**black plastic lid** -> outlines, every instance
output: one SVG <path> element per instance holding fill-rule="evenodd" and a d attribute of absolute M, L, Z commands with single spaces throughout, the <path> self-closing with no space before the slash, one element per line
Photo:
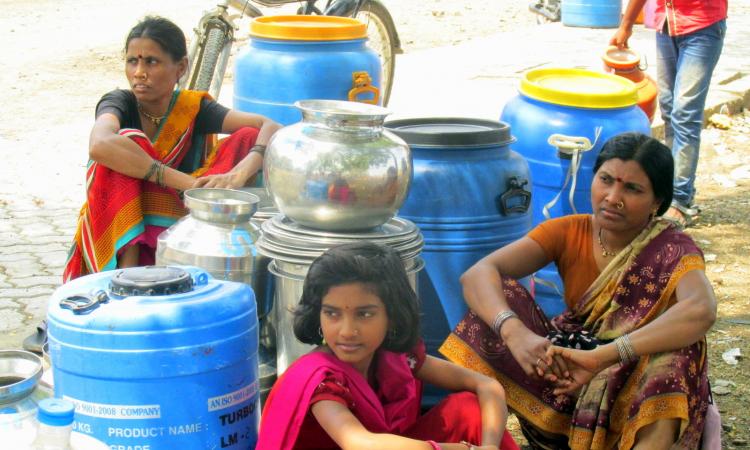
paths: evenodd
<path fill-rule="evenodd" d="M 110 281 L 110 292 L 122 296 L 154 296 L 176 294 L 191 292 L 193 285 L 193 280 L 189 273 L 179 267 L 159 266 L 147 266 L 122 269 L 117 271 Z"/>
<path fill-rule="evenodd" d="M 387 121 L 384 126 L 406 141 L 409 145 L 450 147 L 455 146 L 465 147 L 494 145 L 503 146 L 513 143 L 515 139 L 511 134 L 510 126 L 505 122 L 481 119 L 465 118 L 417 118 Z"/>

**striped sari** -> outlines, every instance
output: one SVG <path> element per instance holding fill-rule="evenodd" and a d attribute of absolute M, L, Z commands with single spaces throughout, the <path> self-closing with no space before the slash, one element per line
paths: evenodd
<path fill-rule="evenodd" d="M 116 268 L 119 253 L 130 245 L 141 245 L 141 264 L 153 264 L 157 235 L 187 213 L 177 191 L 122 174 L 94 161 L 89 161 L 86 176 L 87 201 L 80 210 L 77 228 L 63 274 L 64 282 L 88 274 Z M 165 118 L 157 132 L 156 139 L 153 143 L 141 130 L 123 129 L 118 133 L 134 141 L 150 156 L 170 167 L 184 171 L 187 165 L 190 174 L 195 177 L 227 172 L 246 156 L 255 141 L 258 131 L 253 128 L 244 128 L 217 143 L 215 135 L 194 135 L 195 120 L 200 109 L 201 100 L 209 94 L 195 91 L 176 91 Z"/>
<path fill-rule="evenodd" d="M 673 448 L 699 448 L 709 397 L 705 338 L 689 346 L 675 351 L 642 356 L 629 365 L 615 365 L 597 374 L 576 396 L 554 395 L 552 384 L 525 375 L 502 340 L 473 312 L 469 311 L 440 348 L 440 352 L 453 362 L 499 379 L 506 391 L 508 404 L 517 414 L 530 441 L 540 448 L 603 449 L 632 448 L 636 433 L 640 428 L 661 419 L 677 419 L 681 421 L 678 441 Z M 690 270 L 704 270 L 702 253 L 688 236 L 662 221 L 650 226 L 610 263 L 574 308 L 548 321 L 524 287 L 512 279 L 503 280 L 503 289 L 508 303 L 530 330 L 542 336 L 554 329 L 569 333 L 588 330 L 602 341 L 609 341 L 651 322 L 673 304 L 673 294 L 682 276 Z"/>

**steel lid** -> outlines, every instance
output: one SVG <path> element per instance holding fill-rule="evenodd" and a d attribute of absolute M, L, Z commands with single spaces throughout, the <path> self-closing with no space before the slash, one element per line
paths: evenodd
<path fill-rule="evenodd" d="M 21 350 L 0 350 L 0 403 L 9 403 L 28 396 L 35 389 L 43 371 L 42 360 L 36 355 L 30 352 Z"/>
<path fill-rule="evenodd" d="M 424 244 L 423 238 L 418 228 L 413 222 L 397 217 L 391 219 L 384 225 L 365 231 L 347 233 L 324 231 L 308 228 L 295 223 L 285 216 L 280 214 L 264 222 L 262 226 L 262 235 L 256 244 L 259 252 L 265 256 L 286 262 L 298 264 L 308 264 L 330 248 L 339 245 L 364 240 L 370 241 L 393 248 L 403 260 L 409 259 L 419 255 Z"/>
<path fill-rule="evenodd" d="M 260 198 L 255 194 L 239 190 L 215 188 L 194 188 L 184 192 L 184 204 L 190 211 L 190 215 L 201 220 L 222 223 L 241 223 L 248 222 L 252 216 L 257 211 Z"/>
<path fill-rule="evenodd" d="M 469 118 L 414 118 L 389 121 L 385 122 L 385 127 L 403 139 L 410 145 L 430 147 L 463 147 L 486 146 L 504 146 L 515 142 L 515 138 L 511 135 L 511 128 L 507 123 L 499 121 Z"/>

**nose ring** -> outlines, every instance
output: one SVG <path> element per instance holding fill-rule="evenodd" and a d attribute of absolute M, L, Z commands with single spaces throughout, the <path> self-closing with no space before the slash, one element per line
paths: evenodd
<path fill-rule="evenodd" d="M 624 203 L 621 201 L 620 201 L 615 205 L 618 210 L 620 210 L 624 208 Z"/>

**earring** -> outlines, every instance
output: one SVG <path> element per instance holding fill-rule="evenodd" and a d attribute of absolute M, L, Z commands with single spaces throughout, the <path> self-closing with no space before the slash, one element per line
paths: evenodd
<path fill-rule="evenodd" d="M 318 334 L 321 339 L 321 345 L 327 345 L 326 341 L 323 335 L 321 327 L 319 327 L 318 330 Z"/>

